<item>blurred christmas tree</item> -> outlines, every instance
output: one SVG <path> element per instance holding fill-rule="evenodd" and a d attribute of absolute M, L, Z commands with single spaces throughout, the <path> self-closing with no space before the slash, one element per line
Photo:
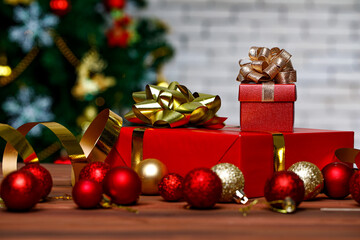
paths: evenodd
<path fill-rule="evenodd" d="M 159 19 L 140 18 L 138 10 L 146 5 L 145 0 L 94 0 L 80 1 L 60 0 L 0 0 L 0 122 L 17 127 L 27 122 L 38 121 L 55 121 L 62 124 L 75 134 L 80 134 L 96 114 L 104 108 L 109 108 L 120 114 L 127 110 L 133 102 L 131 92 L 143 89 L 145 84 L 155 83 L 161 75 L 162 65 L 173 56 L 173 49 L 166 40 L 167 26 Z M 31 131 L 32 137 L 40 136 L 36 141 L 39 148 L 47 145 L 53 140 L 41 129 Z"/>

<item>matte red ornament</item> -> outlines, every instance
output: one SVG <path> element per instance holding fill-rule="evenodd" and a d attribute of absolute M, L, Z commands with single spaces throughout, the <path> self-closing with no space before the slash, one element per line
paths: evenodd
<path fill-rule="evenodd" d="M 360 172 L 358 169 L 353 175 L 350 180 L 349 186 L 349 190 L 352 197 L 356 202 L 360 204 Z"/>
<path fill-rule="evenodd" d="M 324 192 L 328 197 L 336 199 L 342 199 L 349 195 L 349 183 L 350 179 L 353 174 L 353 170 L 346 164 L 341 162 L 332 162 L 327 165 L 322 169 L 322 173 L 324 178 Z"/>
<path fill-rule="evenodd" d="M 183 183 L 183 191 L 184 199 L 188 202 L 191 207 L 203 209 L 208 208 L 212 208 L 219 200 L 221 196 L 222 192 L 222 184 L 220 178 L 211 170 L 207 168 L 196 168 L 189 172 L 186 176 Z"/>
<path fill-rule="evenodd" d="M 295 173 L 291 171 L 278 171 L 280 172 L 275 172 L 271 178 L 267 180 L 264 190 L 264 195 L 267 201 L 270 202 L 278 200 L 283 200 L 287 197 L 289 197 L 295 202 L 297 207 L 304 199 L 305 191 L 304 184 L 300 177 Z M 273 207 L 278 208 L 282 208 L 282 204 L 281 203 L 277 204 L 272 204 Z"/>
<path fill-rule="evenodd" d="M 111 10 L 115 8 L 116 9 L 121 9 L 125 7 L 126 1 L 124 0 L 104 0 L 103 2 L 107 10 Z"/>
<path fill-rule="evenodd" d="M 68 0 L 51 0 L 49 4 L 52 11 L 54 13 L 59 16 L 62 16 L 66 14 L 70 11 L 71 7 L 70 1 Z"/>
<path fill-rule="evenodd" d="M 92 162 L 88 164 L 80 171 L 79 179 L 83 179 L 92 180 L 102 184 L 102 182 L 107 173 L 110 169 L 110 165 L 104 162 Z"/>
<path fill-rule="evenodd" d="M 130 36 L 129 32 L 124 29 L 121 27 L 116 27 L 116 26 L 112 28 L 106 33 L 108 45 L 110 47 L 119 47 L 124 48 L 128 46 L 128 44 Z"/>
<path fill-rule="evenodd" d="M 137 173 L 133 169 L 126 167 L 117 167 L 110 170 L 105 177 L 103 181 L 103 189 L 105 194 L 108 195 L 113 203 L 123 205 L 135 204 L 137 201 L 141 193 L 141 181 Z"/>
<path fill-rule="evenodd" d="M 77 207 L 87 209 L 96 208 L 100 202 L 102 198 L 102 185 L 97 182 L 91 180 L 87 180 L 83 179 L 78 181 L 73 188 L 72 193 L 72 195 L 73 201 L 79 206 Z"/>
<path fill-rule="evenodd" d="M 159 192 L 160 195 L 167 201 L 177 201 L 181 199 L 183 195 L 183 189 L 182 191 L 183 185 L 183 177 L 178 174 L 174 173 L 169 173 L 162 178 L 158 186 Z"/>
<path fill-rule="evenodd" d="M 114 21 L 114 25 L 117 27 L 125 27 L 130 24 L 132 20 L 130 16 L 126 15 Z"/>
<path fill-rule="evenodd" d="M 8 210 L 13 211 L 25 211 L 29 210 L 35 206 L 39 201 L 41 197 L 41 190 L 37 179 L 31 172 L 27 171 L 15 171 L 6 176 L 3 180 L 1 184 L 1 196 Z"/>
<path fill-rule="evenodd" d="M 39 186 L 41 190 L 41 199 L 43 199 L 47 197 L 51 191 L 53 184 L 52 176 L 51 175 L 49 171 L 38 163 L 31 163 L 27 164 L 19 170 L 29 171 L 33 174 L 38 181 L 39 182 Z"/>

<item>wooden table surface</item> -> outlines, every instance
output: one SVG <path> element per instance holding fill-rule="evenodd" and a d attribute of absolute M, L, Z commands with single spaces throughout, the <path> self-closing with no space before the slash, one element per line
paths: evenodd
<path fill-rule="evenodd" d="M 30 212 L 20 213 L 14 213 L 0 210 L 0 239 L 266 239 L 301 239 L 305 240 L 312 239 L 360 239 L 360 206 L 349 197 L 344 200 L 328 200 L 324 195 L 320 195 L 316 200 L 303 202 L 297 212 L 293 214 L 282 214 L 273 212 L 264 204 L 257 204 L 245 218 L 238 210 L 240 206 L 236 204 L 217 204 L 213 210 L 193 210 L 185 208 L 186 202 L 169 203 L 162 200 L 160 196 L 141 196 L 138 204 L 132 207 L 140 212 L 136 214 L 120 209 L 104 209 L 84 210 L 78 209 L 72 200 L 53 200 L 37 204 L 36 208 Z M 49 196 L 58 196 L 71 193 L 70 178 L 70 165 L 60 165 L 44 164 L 50 171 L 54 180 L 54 188 Z M 340 208 L 337 212 L 334 208 Z"/>

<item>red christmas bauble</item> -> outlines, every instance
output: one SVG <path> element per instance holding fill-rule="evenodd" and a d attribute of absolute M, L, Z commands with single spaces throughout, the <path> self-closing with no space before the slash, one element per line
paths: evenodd
<path fill-rule="evenodd" d="M 295 173 L 291 171 L 278 171 L 280 172 L 275 172 L 271 178 L 267 180 L 264 190 L 264 195 L 267 201 L 270 202 L 278 200 L 283 200 L 287 197 L 289 197 L 295 202 L 297 207 L 304 199 L 305 191 L 304 184 L 300 177 Z M 282 208 L 282 204 L 271 204 L 277 208 Z"/>
<path fill-rule="evenodd" d="M 126 15 L 122 17 L 116 20 L 115 19 L 114 25 L 117 27 L 124 27 L 130 24 L 132 20 L 129 16 Z"/>
<path fill-rule="evenodd" d="M 322 169 L 322 173 L 324 178 L 324 192 L 328 197 L 336 199 L 340 199 L 344 198 L 349 195 L 349 183 L 350 179 L 353 174 L 353 170 L 346 164 L 341 162 L 332 162 L 327 165 Z"/>
<path fill-rule="evenodd" d="M 126 1 L 124 0 L 104 0 L 103 2 L 107 10 L 110 10 L 115 8 L 116 9 L 121 9 L 125 7 Z"/>
<path fill-rule="evenodd" d="M 351 178 L 349 184 L 349 190 L 351 195 L 354 200 L 360 204 L 360 172 L 359 170 L 355 172 Z"/>
<path fill-rule="evenodd" d="M 80 208 L 81 208 L 87 209 L 96 208 L 100 202 L 102 198 L 102 187 L 99 183 L 92 180 L 83 180 L 85 179 L 77 181 L 73 188 L 72 193 L 72 197 L 74 201 L 78 206 Z"/>
<path fill-rule="evenodd" d="M 183 183 L 183 193 L 184 199 L 188 202 L 191 207 L 198 208 L 210 208 L 214 206 L 219 200 L 221 196 L 222 192 L 222 183 L 219 177 L 212 170 L 205 168 L 197 168 L 189 172 L 186 176 Z"/>
<path fill-rule="evenodd" d="M 35 177 L 38 180 L 40 189 L 41 189 L 41 197 L 42 199 L 46 198 L 51 191 L 53 184 L 52 176 L 51 175 L 49 171 L 38 163 L 31 163 L 27 164 L 19 170 L 21 170 L 30 171 Z"/>
<path fill-rule="evenodd" d="M 110 165 L 104 162 L 92 162 L 88 164 L 80 171 L 79 178 L 79 179 L 83 179 L 92 180 L 102 184 L 102 182 L 107 173 L 110 169 Z"/>
<path fill-rule="evenodd" d="M 127 47 L 128 45 L 129 40 L 130 36 L 129 32 L 124 29 L 121 27 L 113 27 L 106 33 L 108 45 L 110 47 L 115 47 L 117 46 L 123 48 Z"/>
<path fill-rule="evenodd" d="M 183 194 L 183 189 L 182 191 L 183 185 L 183 177 L 178 174 L 174 173 L 169 173 L 162 178 L 158 186 L 159 192 L 160 195 L 167 201 L 177 201 L 181 199 Z"/>
<path fill-rule="evenodd" d="M 59 16 L 62 16 L 66 14 L 70 11 L 71 7 L 70 1 L 68 0 L 51 0 L 49 4 L 52 11 L 54 13 Z"/>
<path fill-rule="evenodd" d="M 13 211 L 24 211 L 29 210 L 35 206 L 39 201 L 41 197 L 41 190 L 37 179 L 31 172 L 27 171 L 15 171 L 6 176 L 3 180 L 1 184 L 1 196 L 8 210 Z"/>
<path fill-rule="evenodd" d="M 126 167 L 117 167 L 110 170 L 105 177 L 103 181 L 103 189 L 105 194 L 108 195 L 113 203 L 123 205 L 135 204 L 137 201 L 141 193 L 141 181 L 137 173 L 133 169 Z"/>

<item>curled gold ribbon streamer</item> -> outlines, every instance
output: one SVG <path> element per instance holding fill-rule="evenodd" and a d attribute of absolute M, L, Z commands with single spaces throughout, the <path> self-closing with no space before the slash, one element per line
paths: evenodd
<path fill-rule="evenodd" d="M 188 124 L 198 126 L 202 126 L 216 129 L 224 127 L 224 122 L 226 118 L 216 116 L 216 113 L 219 109 L 221 105 L 221 100 L 219 96 L 211 95 L 210 94 L 196 93 L 192 94 L 185 86 L 181 85 L 176 82 L 171 82 L 168 88 L 152 85 L 147 85 L 145 91 L 133 93 L 133 99 L 137 103 L 133 105 L 132 110 L 125 115 L 125 118 L 131 122 L 151 125 L 157 127 L 176 127 Z"/>
<path fill-rule="evenodd" d="M 10 158 L 15 155 L 15 158 L 17 158 L 18 151 L 21 157 L 25 161 L 38 161 L 36 156 L 32 147 L 25 137 L 22 134 L 12 127 L 6 124 L 0 124 L 0 136 L 6 141 L 12 145 L 7 146 L 7 149 L 4 153 L 2 169 L 4 176 L 11 172 L 15 169 L 17 169 L 17 161 L 10 161 L 6 159 Z"/>
<path fill-rule="evenodd" d="M 254 82 L 256 83 L 263 82 L 273 81 L 278 84 L 284 84 L 296 82 L 296 71 L 294 70 L 290 59 L 291 55 L 287 51 L 283 49 L 275 48 L 270 49 L 265 47 L 250 47 L 249 54 L 250 62 L 245 62 L 245 59 L 239 60 L 240 70 L 237 80 L 245 83 Z"/>
<path fill-rule="evenodd" d="M 7 144 L 4 151 L 2 168 L 4 176 L 17 169 L 17 156 L 19 153 L 25 163 L 39 161 L 33 149 L 24 136 L 35 126 L 40 124 L 50 129 L 57 137 L 68 154 L 72 164 L 75 180 L 78 180 L 79 174 L 81 170 L 88 162 L 99 161 L 104 161 L 106 157 L 115 143 L 119 135 L 122 124 L 122 118 L 108 109 L 105 109 L 94 119 L 84 134 L 80 142 L 78 142 L 73 134 L 66 128 L 60 124 L 55 122 L 46 122 L 40 123 L 36 122 L 32 123 L 27 123 L 19 127 L 17 130 L 5 124 L 0 124 L 0 136 L 6 140 Z"/>
<path fill-rule="evenodd" d="M 351 148 L 340 148 L 335 151 L 335 156 L 341 161 L 345 163 L 350 163 L 354 164 L 354 162 L 359 169 L 360 167 L 360 151 L 359 149 Z"/>

